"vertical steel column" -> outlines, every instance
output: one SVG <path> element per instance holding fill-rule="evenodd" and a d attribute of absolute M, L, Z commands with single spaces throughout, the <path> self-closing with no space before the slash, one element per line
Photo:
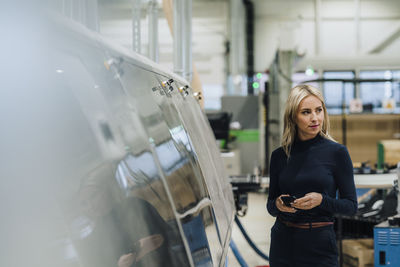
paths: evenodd
<path fill-rule="evenodd" d="M 230 59 L 231 66 L 230 67 L 231 73 L 232 75 L 236 75 L 240 72 L 239 70 L 240 62 L 239 51 L 240 44 L 239 46 L 240 36 L 240 26 L 241 24 L 239 12 L 240 12 L 240 5 L 241 3 L 237 0 L 231 0 L 230 3 Z"/>
<path fill-rule="evenodd" d="M 148 31 L 148 55 L 150 59 L 156 62 L 158 62 L 159 51 L 158 50 L 158 4 L 156 0 L 149 0 L 148 5 L 148 26 L 149 24 Z"/>
<path fill-rule="evenodd" d="M 354 83 L 355 89 L 355 91 L 353 97 L 356 98 L 361 98 L 360 89 L 360 83 L 356 82 L 358 83 Z M 360 75 L 360 67 L 356 67 L 355 70 L 355 77 L 353 78 L 358 79 L 359 79 Z M 320 77 L 322 77 L 321 75 Z"/>
<path fill-rule="evenodd" d="M 132 50 L 138 53 L 141 53 L 141 26 L 140 22 L 141 16 L 141 0 L 132 0 Z"/>
<path fill-rule="evenodd" d="M 230 0 L 230 17 L 229 15 L 230 27 L 229 32 L 230 36 L 229 57 L 230 66 L 229 67 L 230 71 L 227 82 L 228 86 L 228 94 L 238 94 L 240 95 L 244 93 L 242 89 L 242 84 L 244 84 L 246 80 L 246 76 L 243 75 L 247 72 L 247 65 L 245 61 L 245 44 L 244 40 L 245 34 L 245 20 L 244 22 L 245 15 L 244 8 L 242 0 Z"/>
<path fill-rule="evenodd" d="M 355 22 L 356 40 L 355 49 L 357 54 L 359 54 L 361 49 L 361 38 L 360 21 L 360 0 L 355 0 Z"/>
<path fill-rule="evenodd" d="M 265 83 L 265 89 L 263 97 L 263 101 L 265 113 L 264 138 L 264 166 L 262 174 L 264 175 L 269 174 L 269 162 L 270 148 L 269 144 L 270 130 L 270 115 L 269 117 L 270 109 L 269 111 L 270 105 L 270 96 L 269 85 L 268 81 L 266 82 Z"/>
<path fill-rule="evenodd" d="M 321 0 L 315 0 L 315 14 L 314 12 L 315 20 L 315 55 L 319 55 L 320 53 L 320 39 L 321 33 L 320 35 L 321 29 L 320 31 L 321 22 L 321 18 L 320 14 L 321 10 Z"/>
<path fill-rule="evenodd" d="M 186 0 L 174 0 L 173 3 L 173 36 L 174 34 L 173 43 L 173 54 L 174 72 L 180 76 L 183 76 L 183 71 L 184 73 L 183 66 L 184 68 L 183 59 L 183 40 L 182 36 L 183 28 L 183 6 L 182 2 Z"/>
<path fill-rule="evenodd" d="M 284 124 L 281 118 L 284 118 L 285 107 L 288 96 L 292 87 L 292 80 L 294 61 L 297 53 L 293 50 L 289 50 L 291 51 L 285 50 L 287 51 L 278 51 L 277 56 L 277 74 L 278 88 L 279 110 L 279 117 L 277 117 L 279 124 L 279 133 L 283 133 L 283 128 Z M 281 137 L 279 134 L 279 142 L 281 142 Z"/>
<path fill-rule="evenodd" d="M 184 0 L 183 3 L 183 38 L 184 45 L 183 50 L 183 66 L 184 72 L 183 74 L 185 79 L 190 82 L 192 79 L 192 24 L 192 0 Z"/>
<path fill-rule="evenodd" d="M 246 32 L 245 30 L 246 42 L 246 54 L 247 76 L 247 94 L 250 95 L 254 94 L 254 90 L 252 84 L 253 84 L 254 68 L 254 19 L 255 21 L 254 14 L 254 5 L 252 1 L 248 0 L 242 0 L 245 7 L 245 26 Z"/>
<path fill-rule="evenodd" d="M 345 92 L 345 87 L 346 83 L 342 81 L 342 107 L 341 111 L 342 119 L 342 144 L 346 146 L 347 144 L 347 127 L 346 110 Z"/>

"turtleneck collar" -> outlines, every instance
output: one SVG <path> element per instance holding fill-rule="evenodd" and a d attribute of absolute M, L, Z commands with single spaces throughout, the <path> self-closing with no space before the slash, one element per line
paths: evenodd
<path fill-rule="evenodd" d="M 293 144 L 292 152 L 298 151 L 302 151 L 305 149 L 309 148 L 309 147 L 323 138 L 321 135 L 322 134 L 317 134 L 314 138 L 303 141 L 301 140 L 296 136 L 296 138 Z"/>

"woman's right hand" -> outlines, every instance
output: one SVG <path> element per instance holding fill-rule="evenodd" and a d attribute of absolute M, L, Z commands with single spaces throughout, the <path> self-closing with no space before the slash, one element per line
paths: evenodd
<path fill-rule="evenodd" d="M 296 211 L 296 209 L 292 207 L 289 207 L 285 205 L 281 198 L 283 196 L 290 196 L 286 194 L 284 195 L 282 195 L 277 198 L 276 197 L 275 203 L 276 207 L 282 212 L 295 213 Z"/>

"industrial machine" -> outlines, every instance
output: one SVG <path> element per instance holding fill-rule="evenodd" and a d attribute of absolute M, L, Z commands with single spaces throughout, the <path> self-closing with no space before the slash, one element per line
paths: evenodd
<path fill-rule="evenodd" d="M 400 221 L 400 192 L 399 188 L 400 184 L 400 162 L 397 166 L 397 176 L 398 180 L 395 183 L 394 188 L 397 195 L 397 214 L 388 218 L 389 219 L 375 226 L 374 231 L 374 264 L 376 267 L 381 266 L 400 266 Z"/>
<path fill-rule="evenodd" d="M 0 126 L 0 173 L 1 181 L 0 192 L 2 216 L 0 229 L 0 266 L 69 266 L 119 266 L 224 266 L 230 242 L 235 210 L 232 189 L 224 170 L 216 143 L 210 128 L 187 81 L 162 69 L 156 64 L 132 52 L 115 46 L 98 35 L 71 21 L 67 21 L 32 4 L 13 7 L 11 1 L 9 6 L 2 6 L 0 29 L 2 35 L 1 52 Z"/>
<path fill-rule="evenodd" d="M 400 257 L 399 259 L 400 251 L 400 216 L 396 215 L 381 223 L 377 225 L 374 229 L 374 263 L 375 267 L 382 266 L 400 266 Z"/>

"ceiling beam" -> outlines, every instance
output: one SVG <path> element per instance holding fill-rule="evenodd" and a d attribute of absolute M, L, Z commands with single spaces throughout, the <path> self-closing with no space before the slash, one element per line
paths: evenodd
<path fill-rule="evenodd" d="M 396 30 L 392 31 L 389 35 L 383 38 L 383 40 L 382 40 L 371 49 L 368 52 L 368 54 L 376 54 L 381 52 L 389 46 L 400 37 L 400 25 Z"/>

